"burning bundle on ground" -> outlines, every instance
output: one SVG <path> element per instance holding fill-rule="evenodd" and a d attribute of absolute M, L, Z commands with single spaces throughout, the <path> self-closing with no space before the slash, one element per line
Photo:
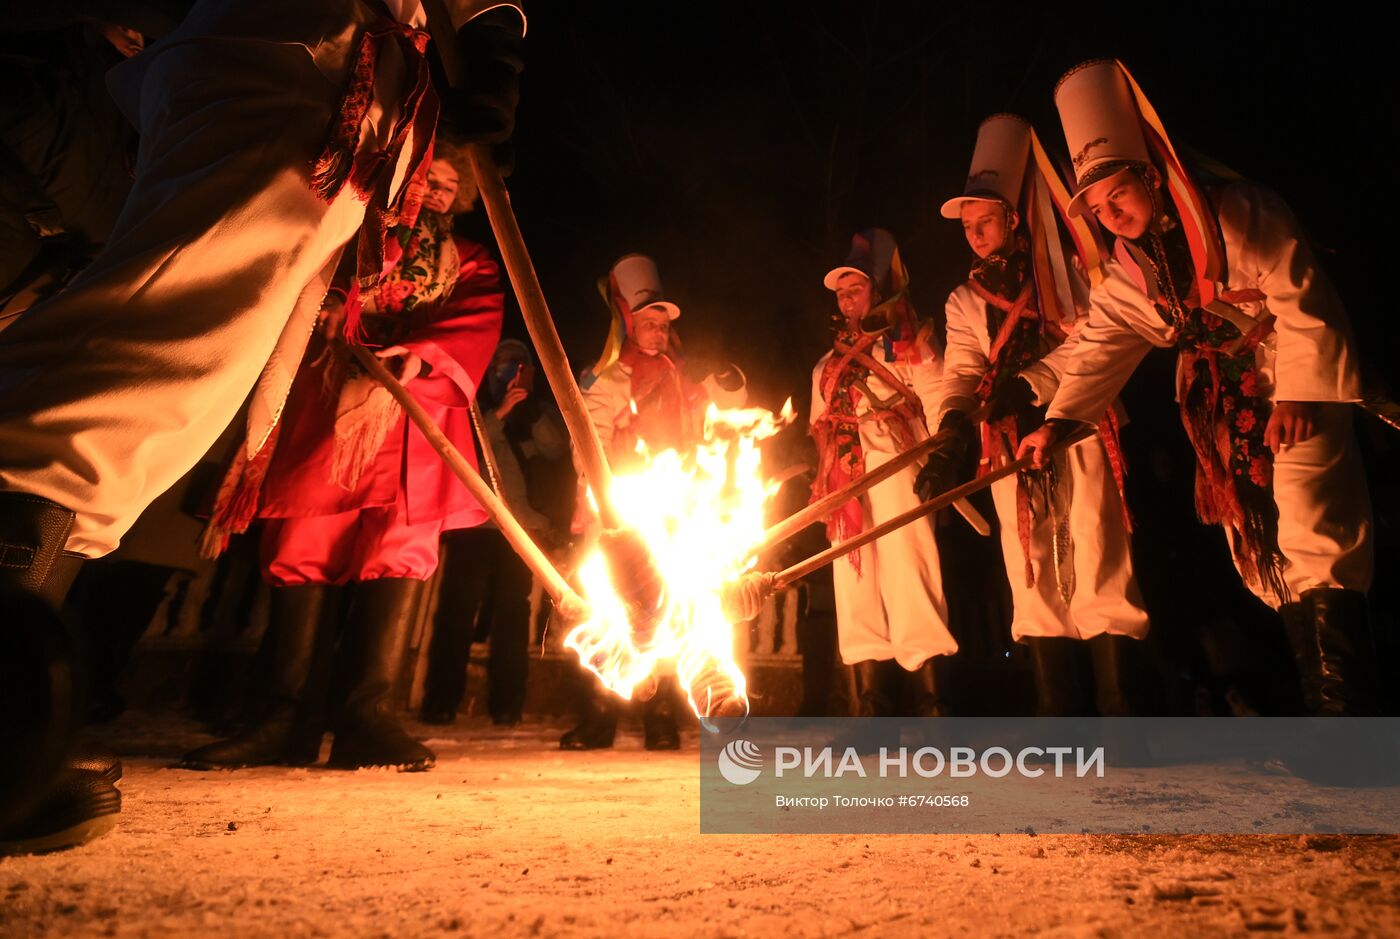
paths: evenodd
<path fill-rule="evenodd" d="M 761 408 L 723 410 L 711 405 L 707 412 L 703 440 L 692 452 L 647 453 L 642 442 L 642 468 L 613 478 L 612 501 L 626 530 L 654 560 L 661 591 L 657 608 L 641 618 L 618 586 L 617 566 L 630 560 L 627 551 L 618 551 L 618 537 L 605 535 L 586 555 L 579 568 L 579 580 L 590 611 L 588 620 L 571 631 L 565 642 L 611 691 L 628 698 L 658 672 L 674 669 L 695 713 L 703 719 L 727 710 L 747 710 L 746 681 L 734 658 L 732 623 L 722 604 L 724 589 L 756 564 L 755 548 L 764 537 L 764 509 L 779 484 L 761 477 L 759 444 L 793 419 L 790 404 L 778 415 Z"/>

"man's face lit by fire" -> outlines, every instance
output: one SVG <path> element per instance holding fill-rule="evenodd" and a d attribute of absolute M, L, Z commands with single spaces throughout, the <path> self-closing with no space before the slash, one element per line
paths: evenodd
<path fill-rule="evenodd" d="M 1116 236 L 1132 239 L 1139 238 L 1148 231 L 1154 217 L 1154 199 L 1151 191 L 1138 171 L 1132 167 L 1126 168 L 1089 186 L 1085 193 L 1085 203 L 1101 224 Z M 1153 176 L 1153 185 L 1161 185 Z"/>
<path fill-rule="evenodd" d="M 966 240 L 978 258 L 986 258 L 991 255 L 1005 253 L 1010 233 L 1014 231 L 1017 219 L 1015 213 L 999 202 L 970 200 L 962 203 L 960 215 Z"/>
<path fill-rule="evenodd" d="M 642 352 L 648 355 L 656 355 L 666 351 L 670 340 L 671 322 L 669 314 L 664 308 L 645 308 L 633 314 L 633 324 L 634 340 Z"/>
<path fill-rule="evenodd" d="M 422 203 L 423 210 L 438 213 L 446 213 L 450 211 L 456 199 L 459 187 L 459 173 L 448 161 L 436 160 L 431 163 L 427 177 L 427 190 Z"/>
<path fill-rule="evenodd" d="M 838 279 L 835 292 L 838 307 L 849 322 L 856 323 L 870 312 L 873 302 L 873 294 L 870 279 L 863 274 L 848 272 Z"/>

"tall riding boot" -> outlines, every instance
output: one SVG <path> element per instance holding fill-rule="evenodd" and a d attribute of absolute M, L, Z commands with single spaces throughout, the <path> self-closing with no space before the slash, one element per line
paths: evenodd
<path fill-rule="evenodd" d="M 307 686 L 331 587 L 321 584 L 274 587 L 270 592 L 269 623 L 262 641 L 268 665 L 268 698 L 262 717 L 236 736 L 192 750 L 180 762 L 179 766 L 196 769 L 235 768 L 265 765 L 304 765 L 315 762 L 319 754 L 320 732 L 315 733 L 314 745 L 298 718 L 307 701 Z"/>
<path fill-rule="evenodd" d="M 559 744 L 562 750 L 587 750 L 611 748 L 614 744 L 618 715 L 618 700 L 615 695 L 604 687 L 591 672 L 586 672 L 589 686 L 583 693 L 580 721 L 576 726 L 561 736 Z"/>
<path fill-rule="evenodd" d="M 1146 716 L 1147 708 L 1144 702 L 1145 671 L 1138 660 L 1139 641 L 1125 636 L 1103 633 L 1088 640 L 1092 659 L 1095 684 L 1095 700 L 1100 717 L 1127 717 Z"/>
<path fill-rule="evenodd" d="M 829 714 L 831 692 L 836 668 L 836 625 L 834 613 L 810 610 L 798 618 L 797 629 L 798 646 L 802 659 L 801 668 L 803 692 L 797 716 L 810 717 L 823 717 Z"/>
<path fill-rule="evenodd" d="M 1021 640 L 1029 652 L 1037 699 L 1035 716 L 1040 717 L 1064 717 L 1081 716 L 1083 712 L 1083 695 L 1077 678 L 1075 640 L 1059 637 L 1025 637 Z"/>
<path fill-rule="evenodd" d="M 855 698 L 853 702 L 854 716 L 860 718 L 889 718 L 898 716 L 901 676 L 905 673 L 895 660 L 866 660 L 851 664 Z M 900 736 L 900 724 L 889 720 L 873 723 L 865 722 L 840 730 L 829 744 L 838 753 L 851 749 L 861 754 L 878 753 L 882 747 L 898 748 Z"/>
<path fill-rule="evenodd" d="M 912 694 L 910 713 L 915 717 L 943 717 L 950 716 L 947 691 L 948 683 L 948 660 L 946 656 L 929 657 L 916 671 L 906 673 Z"/>
<path fill-rule="evenodd" d="M 79 670 L 81 643 L 79 635 L 57 612 L 82 560 L 64 550 L 75 514 L 47 499 L 19 492 L 0 493 L 0 615 L 0 738 L 6 742 L 6 758 L 0 761 L 0 855 L 60 849 L 82 843 L 112 828 L 120 806 L 120 793 L 104 775 L 75 769 L 67 765 L 75 734 L 85 715 L 77 694 L 83 686 Z"/>
<path fill-rule="evenodd" d="M 856 694 L 855 717 L 885 717 L 896 716 L 897 686 L 896 682 L 898 665 L 892 660 L 867 660 L 851 664 Z"/>
<path fill-rule="evenodd" d="M 1368 617 L 1365 595 L 1358 591 L 1335 588 L 1314 588 L 1301 595 L 1304 621 L 1310 628 L 1316 655 L 1317 709 L 1313 713 L 1319 716 L 1369 716 L 1377 713 L 1374 671 L 1375 653 Z"/>
<path fill-rule="evenodd" d="M 676 750 L 680 748 L 680 738 L 677 723 L 677 713 L 681 698 L 681 691 L 675 676 L 665 676 L 659 680 L 654 695 L 642 704 L 642 716 L 645 748 L 649 750 Z"/>
<path fill-rule="evenodd" d="M 423 582 L 404 578 L 382 578 L 358 583 L 347 625 L 343 661 L 348 670 L 346 699 L 336 721 L 329 764 L 334 767 L 394 766 L 407 771 L 423 771 L 436 762 L 433 752 L 404 732 L 390 697 L 397 678 Z"/>
<path fill-rule="evenodd" d="M 1320 667 L 1318 653 L 1318 647 L 1309 618 L 1309 609 L 1301 600 L 1280 605 L 1278 612 L 1283 621 L 1289 644 L 1294 654 L 1302 700 L 1304 715 L 1315 716 L 1321 713 Z"/>

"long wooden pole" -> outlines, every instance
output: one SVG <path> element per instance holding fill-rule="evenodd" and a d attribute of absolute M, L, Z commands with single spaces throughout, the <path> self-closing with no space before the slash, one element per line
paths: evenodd
<path fill-rule="evenodd" d="M 822 520 L 847 501 L 857 497 L 915 463 L 933 450 L 940 439 L 935 434 L 876 468 L 867 472 L 844 487 L 829 494 L 769 528 L 755 550 L 755 554 L 760 554 Z M 991 530 L 983 518 L 962 497 L 952 500 L 961 512 L 963 505 L 976 516 L 976 520 L 963 513 L 971 525 L 985 537 Z M 974 423 L 984 420 L 988 409 L 982 407 L 968 417 Z"/>
<path fill-rule="evenodd" d="M 547 590 L 566 615 L 577 615 L 586 609 L 586 603 L 570 586 L 515 518 L 509 509 L 446 436 L 426 410 L 371 351 L 361 346 L 343 344 L 368 373 L 387 389 L 455 475 L 464 483 L 524 562 L 541 580 Z"/>
<path fill-rule="evenodd" d="M 488 146 L 476 144 L 467 148 L 468 158 L 540 365 L 553 393 L 577 453 L 579 465 L 597 503 L 599 519 L 607 530 L 621 527 L 620 518 L 610 498 L 612 472 L 554 324 L 510 202 L 504 182 Z M 428 29 L 450 85 L 461 86 L 464 70 L 453 22 L 442 0 L 423 0 Z"/>
<path fill-rule="evenodd" d="M 580 466 L 597 503 L 599 517 L 605 529 L 621 528 L 620 518 L 611 501 L 611 471 L 595 428 L 556 329 L 511 206 L 506 189 L 488 148 L 474 144 L 467 150 L 477 183 L 538 359 L 551 388 L 577 452 Z"/>
<path fill-rule="evenodd" d="M 994 482 L 1030 467 L 1032 458 L 1028 456 L 1007 464 L 944 493 L 803 561 L 772 575 L 772 589 L 780 589 L 834 561 L 890 533 L 989 486 Z M 1084 428 L 1059 441 L 1046 451 L 1047 455 L 1064 449 L 1092 436 L 1096 432 L 1091 428 Z"/>

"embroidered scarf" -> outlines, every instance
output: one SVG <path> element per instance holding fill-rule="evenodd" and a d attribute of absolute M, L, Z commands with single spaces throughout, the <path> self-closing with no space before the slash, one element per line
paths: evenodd
<path fill-rule="evenodd" d="M 1264 585 L 1285 603 L 1291 596 L 1283 576 L 1284 558 L 1278 543 L 1278 510 L 1273 495 L 1273 455 L 1263 436 L 1273 405 L 1259 389 L 1255 351 L 1271 329 L 1263 322 L 1242 340 L 1235 326 L 1200 307 L 1190 247 L 1180 224 L 1173 224 L 1165 233 L 1149 232 L 1135 243 L 1146 258 L 1157 287 L 1156 308 L 1166 323 L 1174 328 L 1178 358 L 1178 397 L 1183 423 L 1197 458 L 1195 499 L 1198 516 L 1205 523 L 1219 523 L 1228 531 L 1233 555 L 1246 581 Z M 1225 302 L 1245 302 L 1265 299 L 1258 290 L 1223 291 L 1218 298 Z M 1169 205 L 1168 218 L 1176 214 Z"/>
<path fill-rule="evenodd" d="M 357 246 L 357 279 L 361 287 L 370 287 L 396 262 L 390 231 L 396 226 L 412 226 L 421 207 L 440 108 L 425 53 L 429 35 L 392 18 L 381 3 L 371 3 L 380 13 L 361 36 L 352 58 L 347 84 L 326 133 L 325 147 L 311 165 L 310 187 L 323 201 L 332 202 L 347 184 L 367 207 Z M 361 150 L 361 135 L 374 103 L 375 87 L 386 45 L 396 45 L 408 71 L 398 117 L 383 150 Z M 405 147 L 410 145 L 408 172 L 398 194 L 393 193 L 394 174 Z"/>

